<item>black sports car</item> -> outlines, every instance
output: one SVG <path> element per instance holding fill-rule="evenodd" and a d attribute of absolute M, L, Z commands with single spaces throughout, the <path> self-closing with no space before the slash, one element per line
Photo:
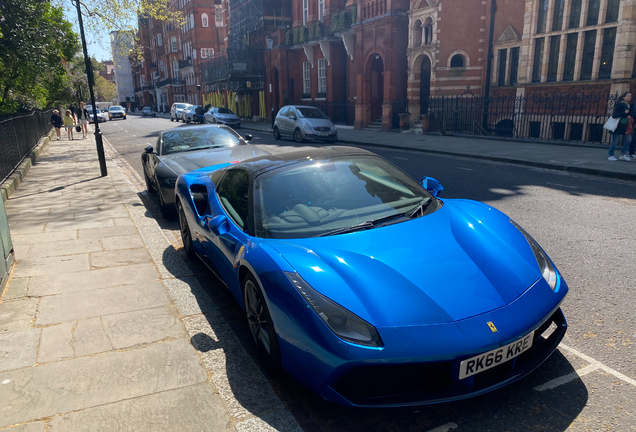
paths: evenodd
<path fill-rule="evenodd" d="M 248 133 L 243 137 L 229 127 L 220 125 L 186 127 L 179 127 L 167 130 L 161 132 L 154 147 L 150 145 L 146 147 L 141 155 L 147 189 L 149 193 L 156 192 L 158 197 L 162 214 L 166 219 L 175 213 L 175 193 L 174 189 L 177 177 L 182 174 L 208 166 L 231 162 L 237 162 L 257 156 L 270 154 L 258 148 L 247 144 L 253 137 Z"/>

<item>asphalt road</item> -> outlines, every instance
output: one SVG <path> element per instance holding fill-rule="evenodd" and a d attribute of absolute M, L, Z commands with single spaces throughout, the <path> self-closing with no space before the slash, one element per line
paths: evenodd
<path fill-rule="evenodd" d="M 416 179 L 428 175 L 441 181 L 445 188 L 442 197 L 472 199 L 484 202 L 505 212 L 532 234 L 550 255 L 566 279 L 571 290 L 562 306 L 570 327 L 560 349 L 535 372 L 523 380 L 498 391 L 466 401 L 430 406 L 394 409 L 358 409 L 344 408 L 322 400 L 287 376 L 268 376 L 271 384 L 305 431 L 371 432 L 414 431 L 632 431 L 636 430 L 636 232 L 636 183 L 470 159 L 388 149 L 368 148 L 394 163 Z M 106 139 L 136 172 L 142 174 L 140 155 L 144 147 L 155 142 L 158 131 L 173 127 L 190 127 L 161 118 L 141 118 L 130 115 L 126 121 L 112 121 L 100 125 Z M 198 275 L 247 350 L 253 354 L 250 337 L 241 311 L 232 298 L 201 265 L 193 263 Z M 254 145 L 296 145 L 291 141 L 274 141 L 270 134 L 240 130 L 254 135 Z M 162 226 L 178 238 L 178 224 L 162 222 Z M 159 219 L 159 214 L 152 200 L 147 200 L 149 206 Z"/>

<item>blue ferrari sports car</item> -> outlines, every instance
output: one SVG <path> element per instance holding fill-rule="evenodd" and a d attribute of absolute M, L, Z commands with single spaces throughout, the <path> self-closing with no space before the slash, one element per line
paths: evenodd
<path fill-rule="evenodd" d="M 296 148 L 286 153 L 256 157 L 236 163 L 211 166 L 180 175 L 175 187 L 181 234 L 187 256 L 201 258 L 225 283 L 244 311 L 259 357 L 265 366 L 275 370 L 281 368 L 326 399 L 348 406 L 396 406 L 435 403 L 472 397 L 497 389 L 529 374 L 552 354 L 564 336 L 567 325 L 560 306 L 569 288 L 546 253 L 526 231 L 502 212 L 480 202 L 440 198 L 441 184 L 427 176 L 418 183 L 386 160 L 367 151 L 349 147 L 317 148 Z"/>

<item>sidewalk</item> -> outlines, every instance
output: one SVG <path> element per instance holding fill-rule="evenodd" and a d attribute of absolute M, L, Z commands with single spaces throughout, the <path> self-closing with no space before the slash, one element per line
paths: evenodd
<path fill-rule="evenodd" d="M 0 430 L 12 426 L 10 432 L 112 431 L 301 431 L 227 324 L 180 251 L 170 243 L 114 160 L 107 154 L 108 177 L 101 177 L 92 134 L 88 140 L 50 141 L 24 182 L 5 204 L 17 261 L 0 301 Z"/>
<path fill-rule="evenodd" d="M 411 133 L 377 132 L 338 127 L 338 143 L 400 149 L 483 159 L 566 171 L 636 181 L 636 159 L 630 162 L 620 161 L 608 161 L 608 147 L 601 145 L 578 144 L 563 142 L 540 143 L 520 141 L 511 141 L 464 137 L 429 135 L 418 135 Z M 271 123 L 243 121 L 241 126 L 245 129 L 271 133 Z M 620 154 L 620 147 L 616 152 L 617 158 Z"/>

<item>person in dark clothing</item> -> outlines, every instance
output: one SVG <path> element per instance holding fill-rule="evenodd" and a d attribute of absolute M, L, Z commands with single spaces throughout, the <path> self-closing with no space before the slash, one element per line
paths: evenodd
<path fill-rule="evenodd" d="M 61 136 L 61 129 L 63 122 L 58 110 L 54 108 L 51 118 L 51 122 L 54 126 L 56 130 L 57 140 L 60 140 Z"/>
<path fill-rule="evenodd" d="M 616 119 L 620 119 L 617 128 L 612 134 L 612 140 L 609 149 L 609 155 L 608 160 L 613 161 L 619 160 L 614 156 L 615 150 L 621 137 L 623 141 L 623 146 L 621 153 L 620 160 L 631 161 L 629 154 L 629 147 L 630 149 L 632 134 L 627 135 L 626 133 L 631 120 L 633 125 L 633 119 L 630 115 L 629 105 L 632 99 L 631 93 L 625 93 L 618 98 L 613 112 L 612 117 Z"/>

